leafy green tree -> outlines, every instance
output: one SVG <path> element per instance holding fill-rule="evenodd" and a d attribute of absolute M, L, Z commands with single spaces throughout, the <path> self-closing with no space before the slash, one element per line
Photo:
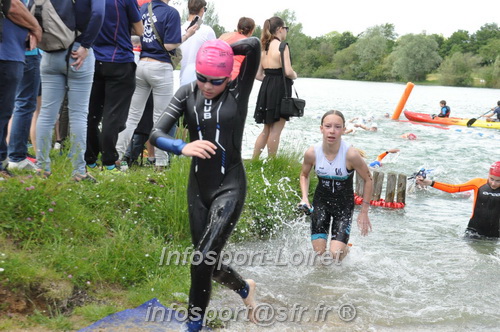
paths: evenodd
<path fill-rule="evenodd" d="M 483 47 L 485 46 L 493 40 L 500 40 L 500 29 L 497 23 L 491 23 L 490 24 L 486 24 L 481 27 L 474 35 L 475 44 L 474 51 L 477 52 Z"/>
<path fill-rule="evenodd" d="M 359 58 L 356 51 L 356 43 L 349 46 L 349 47 L 338 52 L 334 55 L 332 64 L 330 68 L 331 72 L 332 78 L 344 79 L 351 80 L 356 79 L 356 73 L 357 63 L 359 62 Z"/>
<path fill-rule="evenodd" d="M 370 28 L 364 33 L 362 35 L 354 45 L 356 45 L 355 52 L 359 59 L 359 63 L 356 69 L 356 78 L 364 80 L 384 80 L 386 75 L 383 73 L 382 66 L 384 58 L 390 54 L 390 51 L 394 42 L 395 35 L 391 30 L 393 30 L 393 26 L 389 24 L 378 26 Z"/>
<path fill-rule="evenodd" d="M 415 35 L 413 34 L 408 34 L 401 37 L 398 41 L 391 55 L 393 57 L 392 74 L 406 81 L 420 81 L 425 80 L 427 74 L 438 68 L 439 65 L 442 59 L 438 53 L 438 44 L 433 37 L 422 34 Z"/>
<path fill-rule="evenodd" d="M 494 63 L 496 59 L 500 54 L 500 38 L 496 39 L 490 39 L 486 45 L 482 46 L 479 50 L 478 54 L 483 58 L 483 64 L 486 65 L 490 65 Z"/>
<path fill-rule="evenodd" d="M 457 52 L 465 53 L 470 51 L 472 39 L 468 31 L 462 30 L 458 30 L 452 34 L 449 38 L 445 40 L 441 47 L 440 55 L 444 58 Z"/>
<path fill-rule="evenodd" d="M 438 70 L 441 84 L 452 86 L 472 86 L 473 82 L 473 73 L 477 71 L 482 60 L 480 57 L 471 53 L 461 53 L 457 52 L 444 60 Z"/>

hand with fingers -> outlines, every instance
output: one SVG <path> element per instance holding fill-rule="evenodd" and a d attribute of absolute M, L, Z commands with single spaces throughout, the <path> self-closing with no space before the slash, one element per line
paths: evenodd
<path fill-rule="evenodd" d="M 217 147 L 212 142 L 205 140 L 195 140 L 185 145 L 182 150 L 182 154 L 186 156 L 193 157 L 197 157 L 203 159 L 210 159 L 212 155 L 215 155 Z"/>

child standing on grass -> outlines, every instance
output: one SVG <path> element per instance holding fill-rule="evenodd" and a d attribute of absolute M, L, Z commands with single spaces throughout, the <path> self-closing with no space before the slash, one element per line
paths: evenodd
<path fill-rule="evenodd" d="M 354 196 L 353 183 L 354 171 L 357 171 L 364 181 L 363 201 L 357 222 L 362 236 L 366 236 L 372 228 L 368 215 L 369 206 L 373 188 L 372 178 L 369 170 L 359 151 L 341 139 L 345 129 L 345 116 L 339 111 L 333 110 L 325 113 L 322 117 L 320 129 L 323 136 L 322 141 L 308 148 L 305 153 L 300 178 L 300 186 L 302 194 L 300 205 L 306 204 L 311 210 L 314 206 L 311 216 L 311 238 L 313 250 L 320 255 L 326 251 L 328 236 L 331 226 L 330 253 L 335 259 L 342 260 L 347 254 L 347 245 L 349 240 L 354 206 Z M 309 202 L 309 175 L 313 167 L 318 177 L 319 181 L 315 191 L 312 206 Z"/>

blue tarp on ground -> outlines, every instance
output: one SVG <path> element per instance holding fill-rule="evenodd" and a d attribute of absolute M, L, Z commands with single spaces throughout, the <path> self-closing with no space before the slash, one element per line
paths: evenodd
<path fill-rule="evenodd" d="M 128 309 L 108 316 L 79 331 L 79 332 L 128 331 L 146 331 L 151 332 L 180 331 L 182 322 L 185 318 L 184 314 L 164 306 L 155 298 L 154 298 L 133 309 Z"/>

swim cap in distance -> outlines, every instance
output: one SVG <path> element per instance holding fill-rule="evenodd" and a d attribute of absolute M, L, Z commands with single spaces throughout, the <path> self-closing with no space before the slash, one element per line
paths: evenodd
<path fill-rule="evenodd" d="M 500 161 L 498 161 L 494 163 L 490 166 L 490 169 L 489 174 L 495 176 L 499 176 L 500 178 Z"/>
<path fill-rule="evenodd" d="M 196 59 L 196 71 L 203 75 L 217 77 L 230 77 L 233 69 L 233 51 L 231 47 L 227 42 L 217 39 L 205 42 L 198 51 Z"/>
<path fill-rule="evenodd" d="M 411 133 L 409 134 L 408 135 L 408 139 L 411 140 L 416 140 L 417 138 L 417 136 L 415 134 Z"/>
<path fill-rule="evenodd" d="M 381 163 L 378 161 L 374 161 L 368 165 L 370 166 L 368 167 L 378 168 L 376 167 L 381 167 Z"/>

